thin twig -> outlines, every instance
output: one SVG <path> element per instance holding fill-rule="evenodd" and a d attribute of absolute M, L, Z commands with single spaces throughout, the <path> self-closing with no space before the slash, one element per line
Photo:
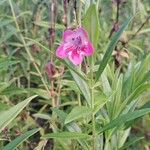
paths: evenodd
<path fill-rule="evenodd" d="M 118 30 L 119 16 L 120 5 L 120 1 L 116 1 L 117 5 L 116 17 L 115 24 L 114 22 L 113 26 L 111 30 L 108 38 L 110 39 L 113 33 L 117 31 Z"/>
<path fill-rule="evenodd" d="M 51 4 L 50 7 L 50 21 L 49 36 L 49 46 L 51 51 L 54 51 L 55 33 L 55 29 L 56 15 L 56 0 L 52 0 L 50 4 Z M 55 100 L 55 96 L 54 92 L 55 94 L 55 89 L 54 82 L 52 79 L 50 82 L 51 86 L 50 93 L 51 93 L 52 101 L 52 105 L 53 107 L 57 106 L 57 100 Z M 54 55 L 51 54 L 50 56 L 50 60 L 53 64 L 53 59 Z"/>
<path fill-rule="evenodd" d="M 140 31 L 149 20 L 150 18 L 150 16 L 148 16 L 144 22 L 143 22 L 139 28 L 134 34 L 135 35 L 131 35 L 133 36 L 129 39 L 128 39 L 127 43 L 135 37 Z"/>
<path fill-rule="evenodd" d="M 131 39 L 130 37 L 124 45 L 123 43 L 123 47 L 119 50 L 123 50 L 122 49 L 127 47 L 124 46 L 128 45 L 128 44 L 132 39 L 136 37 L 136 36 L 141 30 L 148 21 L 149 21 L 150 17 L 149 15 L 146 19 L 141 25 L 138 29 L 131 37 Z"/>
<path fill-rule="evenodd" d="M 16 27 L 21 39 L 25 49 L 28 55 L 31 62 L 31 64 L 32 62 L 34 66 L 39 75 L 44 86 L 47 92 L 49 93 L 49 89 L 47 85 L 46 84 L 41 72 L 40 71 L 36 63 L 35 62 L 35 61 L 30 52 L 25 41 L 20 29 L 20 28 L 17 21 L 13 6 L 11 0 L 9 0 L 9 2 L 11 9 L 14 20 Z"/>
<path fill-rule="evenodd" d="M 68 1 L 66 0 L 62 1 L 65 3 L 63 3 L 64 9 L 64 13 L 63 22 L 66 28 L 68 27 L 68 16 L 67 18 L 68 14 Z"/>
<path fill-rule="evenodd" d="M 119 19 L 119 10 L 120 6 L 119 8 L 120 4 L 121 3 L 117 3 L 117 7 L 116 18 L 116 23 L 118 23 Z"/>

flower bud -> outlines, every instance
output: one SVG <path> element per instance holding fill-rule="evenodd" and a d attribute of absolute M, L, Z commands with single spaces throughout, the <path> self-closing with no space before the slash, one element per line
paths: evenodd
<path fill-rule="evenodd" d="M 49 78 L 49 79 L 53 79 L 55 74 L 56 74 L 56 70 L 55 66 L 52 62 L 48 62 L 45 67 L 45 70 Z"/>

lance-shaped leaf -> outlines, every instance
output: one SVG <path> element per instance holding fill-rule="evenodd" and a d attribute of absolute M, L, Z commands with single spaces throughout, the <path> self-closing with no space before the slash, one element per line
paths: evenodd
<path fill-rule="evenodd" d="M 0 132 L 15 118 L 27 105 L 32 99 L 36 97 L 36 95 L 34 96 L 32 96 L 25 100 L 14 106 L 8 110 L 0 113 Z"/>
<path fill-rule="evenodd" d="M 139 110 L 133 112 L 129 112 L 120 116 L 113 120 L 105 126 L 104 126 L 100 132 L 100 133 L 110 129 L 112 129 L 116 127 L 116 128 L 119 127 L 129 121 L 133 120 L 146 114 L 150 113 L 150 108 L 147 108 Z"/>
<path fill-rule="evenodd" d="M 63 132 L 59 133 L 52 133 L 44 135 L 42 138 L 47 139 L 53 139 L 51 138 L 58 139 L 86 139 L 90 138 L 90 136 L 86 134 L 82 133 L 74 132 Z"/>
<path fill-rule="evenodd" d="M 122 34 L 127 27 L 129 23 L 132 19 L 134 17 L 131 17 L 127 19 L 119 30 L 113 37 L 109 45 L 108 46 L 108 47 L 99 66 L 99 68 L 96 74 L 96 81 L 98 80 L 106 66 L 111 56 L 114 49 Z"/>
<path fill-rule="evenodd" d="M 80 118 L 85 117 L 87 117 L 90 113 L 91 115 L 92 110 L 89 108 L 85 106 L 79 106 L 81 107 L 77 107 L 73 108 L 73 109 L 68 115 L 65 120 L 65 124 L 69 123 Z"/>
<path fill-rule="evenodd" d="M 21 135 L 15 139 L 5 146 L 3 150 L 13 150 L 19 146 L 20 144 L 33 135 L 39 131 L 41 129 L 35 129 L 31 130 Z"/>
<path fill-rule="evenodd" d="M 83 25 L 88 32 L 92 43 L 93 43 L 95 49 L 97 48 L 98 40 L 99 40 L 100 28 L 98 14 L 98 12 L 96 4 L 92 4 L 88 9 L 84 17 L 83 21 Z"/>

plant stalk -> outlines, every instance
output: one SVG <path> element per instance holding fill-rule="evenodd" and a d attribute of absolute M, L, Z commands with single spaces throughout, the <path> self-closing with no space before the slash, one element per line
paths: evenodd
<path fill-rule="evenodd" d="M 48 86 L 46 84 L 41 72 L 40 71 L 36 63 L 35 62 L 35 61 L 30 52 L 27 46 L 23 36 L 21 32 L 20 28 L 17 21 L 13 6 L 11 0 L 9 0 L 9 5 L 10 3 L 11 10 L 15 24 L 18 32 L 20 36 L 21 40 L 28 55 L 31 62 L 31 64 L 32 62 L 34 66 L 39 75 L 44 86 L 47 92 L 50 93 L 49 90 Z"/>
<path fill-rule="evenodd" d="M 93 55 L 91 58 L 90 73 L 91 89 L 90 87 L 91 97 L 91 102 L 92 116 L 92 129 L 93 143 L 93 148 L 91 149 L 95 150 L 96 148 L 96 140 L 95 142 L 96 138 L 95 125 L 95 116 L 93 111 L 94 109 L 94 93 L 93 89 L 94 91 L 93 84 L 94 86 L 93 73 L 93 63 L 94 65 L 93 60 Z"/>

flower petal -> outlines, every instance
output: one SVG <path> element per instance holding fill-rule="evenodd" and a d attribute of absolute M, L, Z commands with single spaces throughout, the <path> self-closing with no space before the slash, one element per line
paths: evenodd
<path fill-rule="evenodd" d="M 82 53 L 86 56 L 90 56 L 94 53 L 94 49 L 92 44 L 89 42 L 88 41 L 87 45 L 84 45 L 81 49 Z"/>
<path fill-rule="evenodd" d="M 63 40 L 64 42 L 68 42 L 72 39 L 74 32 L 73 30 L 67 29 L 68 30 L 64 31 L 63 36 Z"/>
<path fill-rule="evenodd" d="M 69 53 L 69 59 L 74 65 L 78 65 L 82 63 L 83 59 L 83 55 L 79 53 L 79 54 L 75 51 L 73 51 Z"/>
<path fill-rule="evenodd" d="M 56 56 L 63 59 L 63 58 L 67 57 L 67 55 L 66 51 L 64 47 L 64 44 L 61 44 L 56 50 Z"/>
<path fill-rule="evenodd" d="M 84 40 L 84 43 L 88 41 L 89 41 L 88 33 L 84 30 L 85 29 L 81 27 L 77 29 L 76 30 L 76 34 L 78 34 L 81 38 L 83 42 Z"/>

